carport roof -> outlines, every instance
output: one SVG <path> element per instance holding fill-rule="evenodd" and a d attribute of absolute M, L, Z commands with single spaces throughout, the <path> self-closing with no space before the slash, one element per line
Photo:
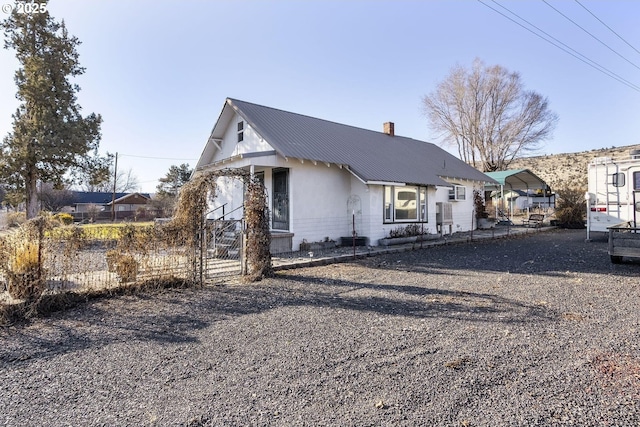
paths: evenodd
<path fill-rule="evenodd" d="M 517 170 L 512 170 L 489 172 L 485 172 L 486 175 L 498 182 L 498 185 L 492 184 L 485 185 L 485 190 L 500 190 L 501 186 L 513 190 L 547 189 L 547 183 L 528 169 L 515 169 Z"/>

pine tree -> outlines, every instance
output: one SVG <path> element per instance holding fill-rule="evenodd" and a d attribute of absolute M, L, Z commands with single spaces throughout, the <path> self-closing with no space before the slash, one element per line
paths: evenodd
<path fill-rule="evenodd" d="M 179 190 L 190 178 L 194 169 L 190 169 L 188 164 L 182 164 L 179 166 L 172 165 L 167 173 L 165 177 L 159 179 L 160 184 L 157 187 L 157 197 L 177 197 Z"/>
<path fill-rule="evenodd" d="M 108 159 L 100 157 L 97 152 L 101 135 L 100 131 L 101 117 L 93 113 L 84 118 L 81 114 L 81 108 L 77 103 L 76 93 L 80 90 L 79 86 L 70 82 L 68 78 L 82 75 L 85 70 L 80 65 L 76 48 L 81 42 L 68 34 L 64 21 L 58 23 L 47 12 L 41 13 L 20 14 L 15 11 L 0 24 L 5 36 L 5 48 L 15 50 L 20 66 L 15 75 L 17 90 L 16 97 L 21 103 L 13 116 L 13 129 L 0 144 L 0 177 L 13 193 L 21 192 L 26 202 L 27 218 L 34 218 L 38 212 L 38 196 L 37 187 L 39 182 L 49 182 L 59 186 L 66 182 L 74 182 L 77 171 L 108 168 Z"/>

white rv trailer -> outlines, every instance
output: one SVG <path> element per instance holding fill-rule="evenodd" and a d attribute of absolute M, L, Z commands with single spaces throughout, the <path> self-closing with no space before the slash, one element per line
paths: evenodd
<path fill-rule="evenodd" d="M 636 220 L 640 220 L 640 150 L 632 150 L 628 159 L 618 160 L 606 157 L 595 158 L 588 164 L 588 192 L 587 196 L 588 214 L 587 224 L 589 231 L 606 232 L 608 227 L 620 224 L 624 222 L 632 222 L 635 227 Z"/>

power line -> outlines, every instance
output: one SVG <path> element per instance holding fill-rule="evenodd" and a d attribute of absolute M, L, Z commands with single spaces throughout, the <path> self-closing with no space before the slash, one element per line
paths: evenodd
<path fill-rule="evenodd" d="M 195 161 L 199 159 L 192 159 L 194 158 L 189 159 L 179 158 L 172 158 L 154 157 L 148 156 L 132 155 L 120 153 L 120 156 L 132 157 L 137 158 L 149 159 L 162 160 L 166 160 L 187 161 Z"/>
<path fill-rule="evenodd" d="M 598 38 L 567 16 L 556 8 L 550 4 L 546 0 L 542 0 L 545 4 L 551 8 L 566 19 L 572 23 L 594 39 L 624 60 L 636 68 L 640 70 L 640 67 L 615 50 Z"/>
<path fill-rule="evenodd" d="M 606 24 L 592 12 L 577 0 L 574 1 L 578 4 L 590 14 L 604 26 L 608 29 L 621 40 L 625 43 L 635 51 L 640 54 L 640 51 L 628 42 L 621 36 Z"/>
<path fill-rule="evenodd" d="M 481 0 L 476 0 L 488 8 L 542 39 L 593 68 L 634 90 L 640 92 L 640 87 L 628 81 L 622 77 L 600 65 L 594 61 L 581 54 L 564 43 L 537 27 L 531 23 L 505 7 L 501 5 L 494 0 L 491 1 L 529 25 L 562 45 L 561 46 L 548 39 L 498 10 L 485 3 Z"/>

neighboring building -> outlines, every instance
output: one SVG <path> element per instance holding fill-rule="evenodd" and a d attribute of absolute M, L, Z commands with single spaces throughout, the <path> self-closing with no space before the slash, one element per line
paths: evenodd
<path fill-rule="evenodd" d="M 112 200 L 114 203 L 116 216 L 121 219 L 127 217 L 133 216 L 137 209 L 141 206 L 146 206 L 151 197 L 148 193 L 117 193 L 99 192 L 84 192 L 74 191 L 72 205 L 62 210 L 64 211 L 76 214 L 80 217 L 89 213 L 101 212 L 100 217 L 111 217 L 112 207 Z"/>
<path fill-rule="evenodd" d="M 227 99 L 196 166 L 195 174 L 228 168 L 244 168 L 262 179 L 268 192 L 272 239 L 286 239 L 295 251 L 303 241 L 311 242 L 351 236 L 354 229 L 358 236 L 367 237 L 371 245 L 377 245 L 378 239 L 388 237 L 390 230 L 417 223 L 430 233 L 437 234 L 436 207 L 451 213 L 452 231 L 467 231 L 476 227 L 473 211 L 473 191 L 495 181 L 433 144 L 395 135 L 393 123 L 384 123 L 384 132 L 376 132 L 233 99 Z M 244 188 L 238 180 L 220 178 L 217 194 L 210 217 L 241 218 Z"/>
<path fill-rule="evenodd" d="M 140 193 L 136 192 L 132 193 L 124 194 L 113 201 L 113 205 L 115 206 L 115 213 L 134 212 L 142 206 L 146 206 L 151 199 L 150 195 L 147 193 Z M 111 209 L 112 202 L 111 201 L 105 206 L 109 209 Z"/>
<path fill-rule="evenodd" d="M 492 192 L 491 197 L 493 200 L 494 205 L 503 206 L 503 205 L 515 210 L 515 212 L 527 212 L 532 209 L 554 209 L 556 201 L 556 194 L 549 192 L 545 194 L 543 191 L 537 190 L 531 190 L 527 191 L 521 190 L 512 190 L 502 194 L 499 192 Z"/>

